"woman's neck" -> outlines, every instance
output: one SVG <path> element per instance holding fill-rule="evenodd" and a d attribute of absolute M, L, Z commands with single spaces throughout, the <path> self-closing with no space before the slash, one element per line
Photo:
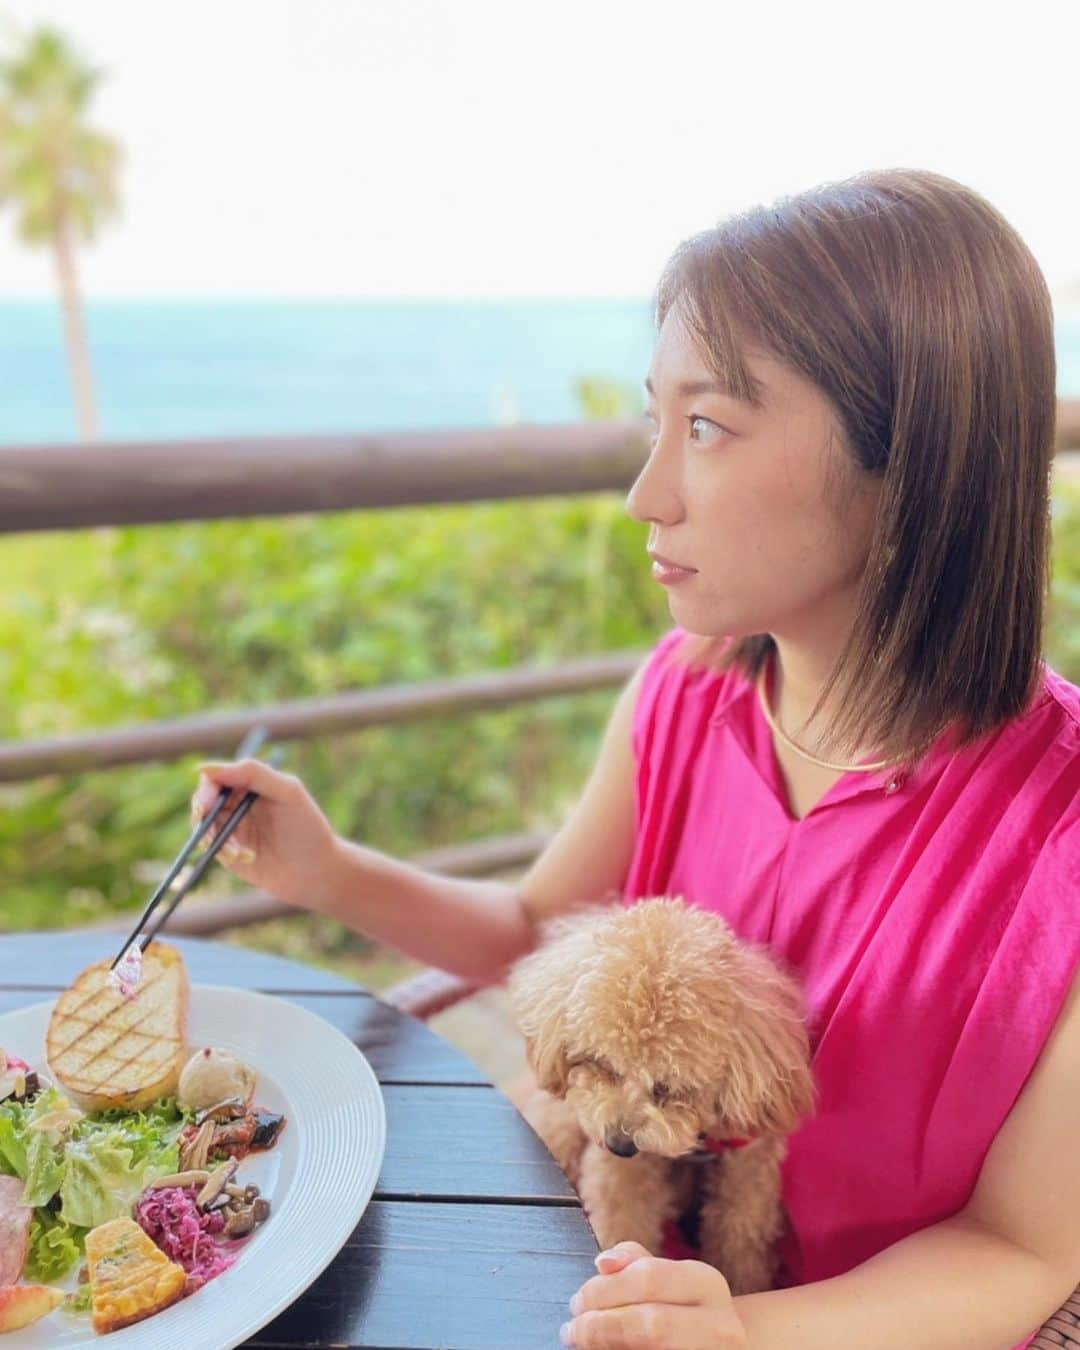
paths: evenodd
<path fill-rule="evenodd" d="M 847 639 L 846 625 L 831 634 L 822 624 L 814 633 L 812 641 L 801 640 L 788 634 L 772 634 L 775 646 L 772 658 L 770 705 L 775 718 L 785 733 L 807 752 L 826 758 L 837 759 L 836 754 L 826 754 L 822 742 L 824 729 L 836 704 L 831 700 L 812 723 L 806 724 Z M 868 747 L 843 756 L 843 760 L 855 763 L 871 754 L 873 747 Z"/>

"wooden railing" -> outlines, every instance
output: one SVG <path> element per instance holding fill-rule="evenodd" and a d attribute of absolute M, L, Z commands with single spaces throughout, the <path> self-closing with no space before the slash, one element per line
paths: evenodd
<path fill-rule="evenodd" d="M 642 422 L 630 421 L 454 431 L 289 438 L 0 448 L 0 533 L 408 506 L 627 490 L 643 460 L 646 444 Z M 450 680 L 351 692 L 331 697 L 226 711 L 51 740 L 0 744 L 0 783 L 199 753 L 227 752 L 255 722 L 264 723 L 276 739 L 297 738 L 437 717 L 623 684 L 641 653 L 619 651 L 553 666 L 511 669 Z M 437 870 L 477 876 L 525 864 L 543 848 L 547 835 L 527 834 L 468 843 L 419 856 L 418 861 Z M 251 893 L 203 909 L 194 901 L 173 916 L 171 930 L 205 934 L 278 915 L 286 908 L 269 897 Z M 1057 472 L 1080 479 L 1080 399 L 1059 402 Z"/>
<path fill-rule="evenodd" d="M 643 424 L 633 421 L 400 434 L 156 443 L 101 443 L 92 447 L 52 446 L 0 448 L 0 533 L 395 507 L 627 490 L 647 451 Z M 0 744 L 0 783 L 170 758 L 183 754 L 229 752 L 254 723 L 264 724 L 275 739 L 301 738 L 451 715 L 621 685 L 630 675 L 641 654 L 617 651 L 553 666 L 507 669 L 447 680 L 348 692 L 331 697 L 252 707 L 50 740 Z M 419 855 L 414 861 L 447 874 L 485 875 L 525 865 L 540 852 L 548 836 L 535 832 L 466 843 Z M 204 935 L 289 912 L 279 901 L 255 892 L 201 906 L 195 897 L 178 910 L 168 925 L 170 931 Z"/>
<path fill-rule="evenodd" d="M 641 421 L 512 427 L 474 430 L 152 443 L 98 443 L 91 447 L 62 445 L 0 448 L 0 533 L 122 524 L 186 521 L 517 498 L 626 489 L 640 465 L 646 442 Z"/>

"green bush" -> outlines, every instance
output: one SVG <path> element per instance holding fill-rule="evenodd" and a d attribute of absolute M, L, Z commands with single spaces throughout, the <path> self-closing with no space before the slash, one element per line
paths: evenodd
<path fill-rule="evenodd" d="M 24 739 L 441 677 L 648 645 L 668 620 L 663 595 L 647 575 L 644 529 L 626 518 L 620 496 L 606 496 L 17 537 L 0 541 L 0 716 L 6 738 Z M 610 690 L 442 720 L 335 736 L 290 746 L 290 767 L 305 779 L 338 828 L 378 847 L 403 853 L 548 822 L 579 788 L 612 697 Z M 0 787 L 0 866 L 4 879 L 2 921 L 14 928 L 72 925 L 135 904 L 184 835 L 195 758 L 177 763 L 134 766 Z"/>

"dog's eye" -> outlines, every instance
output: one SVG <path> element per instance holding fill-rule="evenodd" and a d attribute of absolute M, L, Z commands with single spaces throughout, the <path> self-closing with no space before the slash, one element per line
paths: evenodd
<path fill-rule="evenodd" d="M 670 1090 L 667 1084 L 661 1081 L 653 1083 L 652 1092 L 652 1096 L 655 1103 L 661 1104 L 667 1100 L 670 1094 Z"/>

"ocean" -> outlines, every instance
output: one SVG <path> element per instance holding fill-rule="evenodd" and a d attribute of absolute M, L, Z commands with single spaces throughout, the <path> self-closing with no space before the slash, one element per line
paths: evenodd
<path fill-rule="evenodd" d="M 632 298 L 496 301 L 93 301 L 86 308 L 102 433 L 106 439 L 160 439 L 498 425 L 514 421 L 561 422 L 582 416 L 574 381 L 587 376 L 620 382 L 638 399 L 654 341 L 649 300 Z M 58 308 L 52 301 L 1 301 L 0 306 L 0 444 L 38 444 L 76 438 Z M 1058 322 L 1059 394 L 1080 398 L 1080 316 Z"/>

